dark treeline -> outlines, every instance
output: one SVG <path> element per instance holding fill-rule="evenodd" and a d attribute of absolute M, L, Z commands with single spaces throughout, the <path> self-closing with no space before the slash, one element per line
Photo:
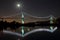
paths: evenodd
<path fill-rule="evenodd" d="M 21 23 L 15 22 L 16 21 L 10 22 L 4 21 L 0 21 L 0 30 L 7 29 L 8 27 L 12 29 L 15 29 L 21 26 Z"/>
<path fill-rule="evenodd" d="M 60 18 L 57 18 L 55 22 L 52 24 L 50 24 L 50 21 L 41 21 L 31 22 L 23 24 L 19 23 L 15 21 L 11 22 L 4 21 L 0 21 L 0 30 L 7 29 L 5 28 L 10 27 L 12 29 L 16 29 L 22 26 L 30 27 L 41 26 L 58 26 L 59 28 L 60 24 Z"/>

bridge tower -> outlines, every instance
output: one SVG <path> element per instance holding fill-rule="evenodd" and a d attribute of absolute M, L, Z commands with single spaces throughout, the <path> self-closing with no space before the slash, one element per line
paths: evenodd
<path fill-rule="evenodd" d="M 50 16 L 50 24 L 51 24 L 55 23 L 53 21 L 53 16 Z M 50 27 L 51 31 L 53 28 L 52 24 Z"/>
<path fill-rule="evenodd" d="M 22 12 L 22 24 L 24 24 L 24 14 Z M 22 33 L 22 37 L 24 34 L 24 25 L 22 25 L 22 31 L 21 29 Z"/>

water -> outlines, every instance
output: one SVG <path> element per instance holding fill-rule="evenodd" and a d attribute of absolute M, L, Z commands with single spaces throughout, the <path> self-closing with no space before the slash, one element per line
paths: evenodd
<path fill-rule="evenodd" d="M 18 40 L 19 38 L 20 40 L 60 40 L 60 28 L 57 29 L 55 32 L 51 33 L 51 32 L 47 32 L 47 31 L 38 31 L 38 32 L 35 32 L 24 37 L 18 36 L 12 34 L 5 34 L 5 33 L 3 33 L 3 37 L 0 37 L 0 40 Z M 24 29 L 26 31 L 25 33 L 29 32 L 30 31 L 34 30 L 34 29 L 37 29 L 41 27 L 38 27 L 36 28 L 36 27 L 26 27 Z M 21 31 L 21 28 L 19 28 L 20 29 L 19 32 L 16 33 L 21 33 L 20 31 Z M 45 28 L 49 28 L 49 27 L 45 27 Z M 29 30 L 28 28 L 30 28 Z M 44 27 L 43 27 L 44 28 Z"/>

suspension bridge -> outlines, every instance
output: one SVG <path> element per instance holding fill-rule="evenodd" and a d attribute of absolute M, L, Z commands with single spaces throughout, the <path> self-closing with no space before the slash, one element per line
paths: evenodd
<path fill-rule="evenodd" d="M 46 17 L 39 17 L 33 16 L 29 14 L 25 13 L 23 13 L 18 16 L 12 16 L 14 17 L 10 16 L 0 18 L 2 19 L 2 20 L 11 18 L 14 19 L 20 19 L 21 17 L 21 21 L 23 25 L 25 23 L 24 19 L 29 16 L 29 17 L 39 19 L 41 18 L 50 20 L 50 24 L 53 24 L 53 20 L 55 17 L 51 15 Z M 50 29 L 48 29 L 44 28 L 46 29 L 42 28 L 33 30 L 25 34 L 24 31 L 25 33 L 24 28 L 24 26 L 20 26 L 22 27 L 21 32 L 23 32 L 19 34 L 17 33 L 10 32 L 6 31 L 4 31 L 2 32 L 9 33 L 13 34 L 16 35 L 14 34 L 19 35 L 23 37 L 31 33 L 39 31 L 47 31 L 53 33 L 57 28 L 58 27 L 53 28 L 53 26 L 50 26 Z M 25 18 L 25 16 L 26 16 L 26 17 Z"/>

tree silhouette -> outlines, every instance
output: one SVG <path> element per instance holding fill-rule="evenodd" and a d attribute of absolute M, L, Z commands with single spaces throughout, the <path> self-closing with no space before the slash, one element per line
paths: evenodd
<path fill-rule="evenodd" d="M 56 19 L 57 23 L 57 25 L 60 29 L 60 18 L 58 18 Z"/>
<path fill-rule="evenodd" d="M 0 21 L 0 31 L 3 30 L 4 24 L 3 26 L 3 21 Z"/>

